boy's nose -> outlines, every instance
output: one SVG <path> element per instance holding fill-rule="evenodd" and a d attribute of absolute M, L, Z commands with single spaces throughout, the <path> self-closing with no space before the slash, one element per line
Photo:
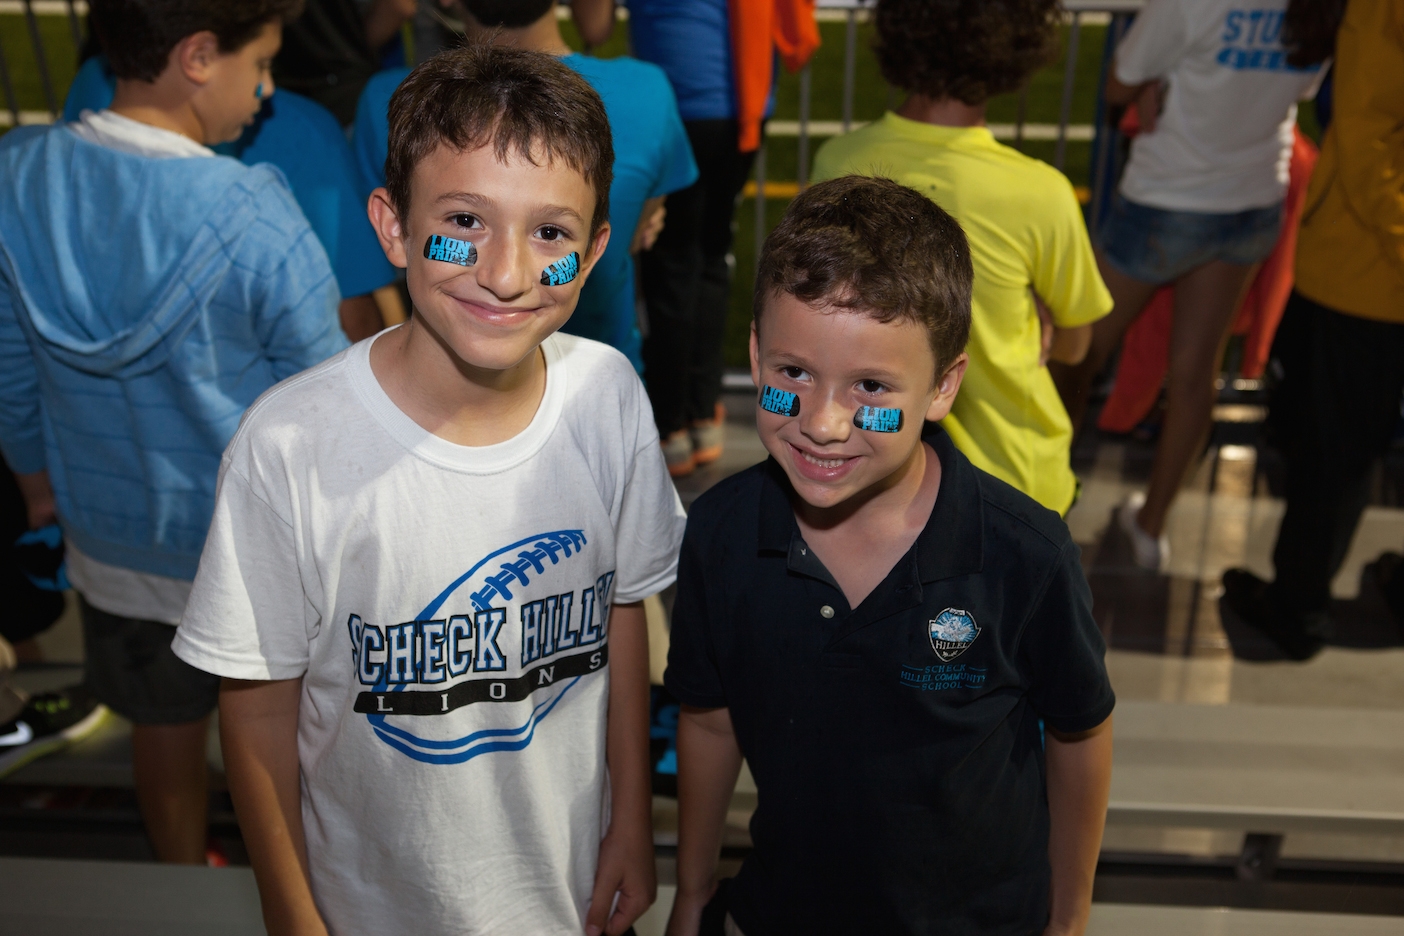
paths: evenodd
<path fill-rule="evenodd" d="M 490 291 L 499 300 L 510 301 L 519 297 L 530 289 L 532 283 L 540 277 L 540 270 L 532 270 L 532 264 L 537 260 L 528 248 L 516 238 L 506 236 L 495 240 L 487 249 L 481 250 L 477 267 L 479 284 Z"/>
<path fill-rule="evenodd" d="M 807 399 L 801 413 L 801 430 L 814 442 L 822 444 L 847 441 L 852 429 L 852 409 L 845 406 L 844 402 L 835 399 L 831 396 L 821 396 L 813 394 L 813 406 Z"/>

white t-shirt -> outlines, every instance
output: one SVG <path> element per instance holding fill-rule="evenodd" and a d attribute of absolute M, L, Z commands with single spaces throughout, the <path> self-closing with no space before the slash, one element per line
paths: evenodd
<path fill-rule="evenodd" d="M 1288 65 L 1281 41 L 1286 0 L 1149 0 L 1116 51 L 1116 76 L 1123 84 L 1134 85 L 1159 78 L 1169 81 L 1165 105 L 1154 132 L 1137 136 L 1119 189 L 1129 201 L 1156 208 L 1211 213 L 1229 213 L 1272 206 L 1285 198 L 1297 101 L 1310 94 L 1321 69 L 1295 70 Z"/>
<path fill-rule="evenodd" d="M 608 685 L 607 616 L 611 603 L 639 601 L 674 580 L 685 515 L 666 471 L 645 390 L 624 355 L 598 342 L 557 334 L 543 342 L 547 371 L 544 396 L 530 426 L 507 442 L 485 447 L 456 446 L 423 429 L 394 405 L 370 370 L 371 338 L 272 389 L 251 407 L 223 459 L 214 518 L 189 603 L 172 647 L 184 661 L 223 676 L 259 680 L 304 677 L 298 733 L 304 817 L 314 896 L 333 934 L 581 933 L 608 813 L 605 746 Z"/>
<path fill-rule="evenodd" d="M 74 586 L 92 606 L 108 613 L 131 618 L 178 625 L 190 591 L 191 582 L 104 563 L 81 552 L 71 541 L 65 548 L 68 575 Z M 68 125 L 70 130 L 86 141 L 120 151 L 151 158 L 214 157 L 212 150 L 181 134 L 146 124 L 105 109 L 100 111 L 83 110 L 80 120 Z"/>

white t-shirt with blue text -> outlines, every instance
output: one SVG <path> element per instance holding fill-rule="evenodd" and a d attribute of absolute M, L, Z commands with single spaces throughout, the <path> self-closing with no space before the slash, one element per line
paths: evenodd
<path fill-rule="evenodd" d="M 1134 85 L 1159 78 L 1169 82 L 1164 108 L 1154 132 L 1137 136 L 1119 189 L 1132 202 L 1166 210 L 1230 213 L 1275 205 L 1284 198 L 1288 179 L 1297 101 L 1309 95 L 1317 81 L 1320 68 L 1293 69 L 1281 42 L 1286 0 L 1149 0 L 1116 50 L 1116 76 L 1123 84 Z"/>
<path fill-rule="evenodd" d="M 608 608 L 656 593 L 673 581 L 685 516 L 666 471 L 646 393 L 626 358 L 600 343 L 558 334 L 544 342 L 547 388 L 529 427 L 503 444 L 461 447 L 427 432 L 393 404 L 370 370 L 371 338 L 272 389 L 251 407 L 224 456 L 213 524 L 174 649 L 188 663 L 223 676 L 255 680 L 303 678 L 298 730 L 305 826 L 314 896 L 333 933 L 344 936 L 396 933 L 582 933 L 607 814 Z"/>

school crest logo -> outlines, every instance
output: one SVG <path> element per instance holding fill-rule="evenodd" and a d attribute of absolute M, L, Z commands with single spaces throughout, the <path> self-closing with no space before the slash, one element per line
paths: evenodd
<path fill-rule="evenodd" d="M 981 629 L 971 614 L 964 610 L 949 608 L 944 610 L 934 619 L 929 622 L 929 636 L 934 652 L 943 663 L 949 663 L 967 650 L 979 635 Z"/>

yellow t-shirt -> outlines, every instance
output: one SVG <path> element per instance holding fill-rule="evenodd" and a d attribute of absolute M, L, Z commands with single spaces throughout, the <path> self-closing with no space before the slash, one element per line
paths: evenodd
<path fill-rule="evenodd" d="M 1039 365 L 1041 331 L 1032 294 L 1041 297 L 1058 327 L 1078 327 L 1108 314 L 1113 302 L 1098 272 L 1081 210 L 1069 180 L 1050 166 L 997 142 L 986 127 L 944 127 L 908 120 L 890 112 L 869 126 L 829 141 L 815 156 L 815 181 L 850 174 L 887 177 L 927 195 L 957 219 L 969 240 L 975 273 L 968 370 L 955 405 L 943 424 L 957 445 L 974 464 L 1020 489 L 1048 508 L 1064 514 L 1072 504 L 1076 483 L 1070 464 L 1072 428 L 1047 368 Z"/>

